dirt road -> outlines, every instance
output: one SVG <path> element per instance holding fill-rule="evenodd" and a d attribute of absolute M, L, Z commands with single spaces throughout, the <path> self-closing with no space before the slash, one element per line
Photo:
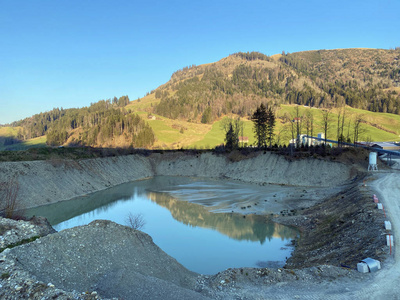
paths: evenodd
<path fill-rule="evenodd" d="M 399 245 L 400 223 L 400 171 L 395 169 L 385 172 L 381 172 L 375 175 L 377 179 L 372 183 L 372 187 L 376 192 L 385 209 L 388 219 L 390 219 L 392 226 L 392 233 L 395 239 L 395 244 L 391 258 L 386 263 L 386 267 L 379 272 L 378 272 L 374 283 L 368 289 L 369 299 L 400 299 L 400 251 L 396 250 Z"/>
<path fill-rule="evenodd" d="M 400 299 L 400 251 L 396 251 L 399 244 L 398 239 L 400 231 L 400 170 L 393 169 L 375 172 L 371 174 L 372 178 L 368 187 L 371 192 L 371 202 L 373 192 L 377 195 L 380 201 L 384 206 L 388 220 L 392 222 L 392 234 L 394 235 L 395 245 L 392 250 L 392 255 L 386 260 L 382 262 L 382 269 L 375 273 L 368 273 L 362 274 L 355 271 L 349 276 L 334 275 L 333 273 L 329 273 L 328 277 L 318 279 L 316 276 L 312 276 L 308 279 L 304 276 L 305 280 L 301 282 L 297 281 L 285 282 L 286 281 L 271 285 L 237 284 L 238 291 L 225 291 L 225 295 L 220 295 L 220 299 L 228 299 L 237 295 L 246 299 L 280 299 L 284 300 L 295 299 L 345 299 L 390 300 Z"/>

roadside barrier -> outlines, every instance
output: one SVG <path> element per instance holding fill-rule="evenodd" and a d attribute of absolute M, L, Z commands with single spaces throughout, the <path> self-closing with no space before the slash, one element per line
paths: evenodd
<path fill-rule="evenodd" d="M 391 230 L 392 229 L 391 226 L 391 222 L 390 221 L 386 221 L 384 222 L 385 226 L 386 231 L 387 230 Z"/>
<path fill-rule="evenodd" d="M 392 253 L 392 247 L 394 247 L 394 243 L 393 236 L 392 234 L 387 234 L 386 236 L 387 242 L 387 246 L 389 246 L 390 250 L 390 256 Z M 374 194 L 373 195 L 373 199 L 374 203 L 376 203 L 378 209 L 382 209 L 384 214 L 384 217 L 387 218 L 386 213 L 386 212 L 382 203 L 379 203 L 378 197 Z M 391 223 L 389 220 L 385 220 L 384 223 L 385 230 L 391 231 L 392 229 Z"/>
<path fill-rule="evenodd" d="M 393 235 L 387 234 L 389 235 L 386 235 L 387 242 L 387 246 L 389 246 L 390 250 L 390 255 L 392 251 L 391 249 L 393 248 L 391 247 L 394 246 Z"/>
<path fill-rule="evenodd" d="M 377 271 L 381 268 L 380 266 L 380 262 L 371 258 L 367 258 L 357 263 L 357 268 L 358 272 L 364 273 Z M 394 247 L 394 242 L 393 235 L 391 234 L 387 234 L 386 237 L 387 246 L 389 246 L 390 256 L 392 253 L 392 247 Z M 386 218 L 387 218 L 386 213 L 384 207 L 382 203 L 380 203 L 378 198 L 374 193 L 372 198 L 374 203 L 376 204 L 377 208 L 383 210 L 384 216 Z M 385 220 L 384 223 L 385 230 L 390 231 L 392 230 L 391 222 L 389 220 Z"/>

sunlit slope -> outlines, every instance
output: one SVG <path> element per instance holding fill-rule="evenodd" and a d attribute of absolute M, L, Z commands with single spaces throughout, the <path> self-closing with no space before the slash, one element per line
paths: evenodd
<path fill-rule="evenodd" d="M 360 126 L 361 127 L 359 140 L 368 141 L 396 141 L 400 140 L 400 116 L 398 115 L 383 113 L 377 113 L 364 110 L 356 109 L 350 107 L 346 107 L 345 112 L 345 118 L 343 134 L 346 138 L 348 134 L 352 139 L 354 131 L 354 121 L 357 116 L 362 116 L 363 121 Z M 281 105 L 277 113 L 279 120 L 276 132 L 281 132 L 281 133 L 285 139 L 291 138 L 288 133 L 291 135 L 291 124 L 285 121 L 284 123 L 285 117 L 296 117 L 296 106 L 292 105 Z M 320 109 L 301 106 L 298 106 L 300 118 L 308 112 L 312 114 L 314 126 L 313 132 L 315 136 L 319 132 L 324 132 L 323 125 L 322 113 Z M 330 139 L 337 139 L 337 130 L 339 109 L 332 109 L 330 114 L 327 138 Z M 306 133 L 306 127 L 303 121 L 302 126 L 302 133 Z M 340 112 L 343 116 L 343 111 Z"/>
<path fill-rule="evenodd" d="M 173 149 L 180 148 L 211 148 L 224 143 L 225 134 L 221 124 L 222 118 L 211 125 L 198 123 L 193 123 L 180 120 L 174 120 L 150 113 L 151 111 L 151 103 L 155 103 L 156 99 L 151 95 L 141 98 L 140 102 L 134 101 L 127 107 L 140 115 L 147 120 L 155 133 L 157 140 L 154 148 L 169 148 Z M 363 110 L 346 107 L 345 112 L 345 118 L 343 134 L 352 138 L 354 130 L 354 121 L 357 115 L 362 115 L 364 121 L 361 125 L 361 131 L 360 140 L 379 141 L 396 141 L 400 140 L 400 116 L 392 114 L 376 113 Z M 281 105 L 276 112 L 277 117 L 275 130 L 276 140 L 277 144 L 287 144 L 292 137 L 292 132 L 290 120 L 297 116 L 296 107 L 298 107 L 300 117 L 304 117 L 308 113 L 313 115 L 313 135 L 323 131 L 322 111 L 320 109 L 293 105 Z M 337 135 L 337 127 L 338 109 L 331 109 L 327 138 L 332 139 L 336 139 Z M 253 128 L 253 122 L 247 119 L 242 118 L 244 125 L 244 130 L 243 135 L 249 138 L 249 144 L 255 144 Z M 303 121 L 301 131 L 306 134 L 306 126 Z M 157 118 L 154 120 L 148 119 L 148 113 Z"/>
<path fill-rule="evenodd" d="M 156 100 L 153 93 L 141 99 L 131 102 L 126 108 L 139 115 L 149 123 L 156 136 L 155 149 L 169 149 L 192 148 L 204 149 L 211 148 L 224 143 L 225 134 L 221 124 L 223 117 L 212 124 L 193 123 L 181 120 L 174 120 L 151 113 L 152 107 L 160 100 Z M 367 141 L 400 141 L 400 115 L 384 113 L 378 113 L 346 107 L 343 133 L 345 137 L 349 136 L 352 140 L 354 129 L 354 121 L 357 115 L 362 117 L 360 140 Z M 299 117 L 304 117 L 307 113 L 313 115 L 313 135 L 323 131 L 322 111 L 320 109 L 293 105 L 280 105 L 276 112 L 275 142 L 281 145 L 288 144 L 292 136 L 292 125 L 290 121 L 297 116 L 297 108 Z M 45 147 L 47 138 L 44 136 L 28 140 L 22 142 L 18 140 L 18 127 L 0 127 L 0 150 L 21 150 L 34 147 Z M 338 109 L 331 109 L 327 139 L 337 139 L 337 127 Z M 242 118 L 244 125 L 243 136 L 248 137 L 250 145 L 255 144 L 252 120 Z M 300 132 L 306 133 L 306 126 L 304 121 Z M 154 116 L 156 119 L 149 119 L 149 115 Z"/>
<path fill-rule="evenodd" d="M 34 147 L 44 147 L 46 144 L 46 136 L 26 140 L 21 142 L 18 138 L 18 133 L 21 128 L 19 127 L 0 127 L 0 151 L 7 150 L 22 150 Z"/>

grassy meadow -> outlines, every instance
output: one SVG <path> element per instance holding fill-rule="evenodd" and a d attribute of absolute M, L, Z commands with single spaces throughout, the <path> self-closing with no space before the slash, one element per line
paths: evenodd
<path fill-rule="evenodd" d="M 213 148 L 218 145 L 224 143 L 225 134 L 221 125 L 221 119 L 213 123 L 212 125 L 187 122 L 179 120 L 172 120 L 161 116 L 155 115 L 157 120 L 147 120 L 155 133 L 157 141 L 154 148 L 174 149 L 179 148 L 197 148 L 202 149 Z M 360 140 L 367 141 L 400 141 L 400 116 L 392 114 L 377 113 L 346 107 L 345 112 L 345 120 L 343 134 L 352 138 L 354 129 L 353 124 L 357 115 L 361 115 L 364 121 L 360 126 Z M 276 112 L 277 117 L 275 131 L 277 144 L 287 144 L 291 138 L 291 123 L 286 119 L 293 119 L 296 115 L 296 105 L 281 105 Z M 303 116 L 308 112 L 313 115 L 314 136 L 323 131 L 323 126 L 322 113 L 320 109 L 298 106 L 299 112 L 299 116 Z M 130 104 L 130 109 L 147 119 L 148 112 L 141 109 L 151 107 L 148 103 L 154 103 L 155 98 L 147 96 L 138 104 Z M 329 126 L 327 136 L 328 139 L 336 139 L 337 135 L 337 127 L 338 109 L 332 109 L 329 118 Z M 249 144 L 254 144 L 255 140 L 253 130 L 253 124 L 250 119 L 242 118 L 244 125 L 244 136 L 249 137 Z M 302 125 L 302 133 L 306 133 L 306 128 L 304 122 Z"/>
<path fill-rule="evenodd" d="M 148 119 L 148 115 L 152 111 L 152 107 L 160 101 L 154 97 L 154 94 L 150 94 L 139 101 L 133 101 L 125 108 L 137 114 L 147 121 L 155 133 L 156 139 L 153 149 L 178 149 L 182 148 L 187 149 L 195 148 L 200 149 L 208 149 L 224 143 L 225 134 L 222 125 L 222 118 L 211 124 L 194 123 L 181 120 L 173 120 L 158 115 L 152 114 L 157 119 L 153 120 Z M 363 120 L 361 124 L 360 136 L 360 140 L 367 141 L 400 141 L 400 116 L 386 113 L 376 113 L 363 110 L 345 107 L 345 120 L 343 133 L 345 137 L 348 135 L 352 138 L 354 129 L 353 124 L 357 115 L 361 115 Z M 276 111 L 275 142 L 282 145 L 288 144 L 292 136 L 291 129 L 292 122 L 287 121 L 296 117 L 296 106 L 298 108 L 300 118 L 308 113 L 312 114 L 314 127 L 313 132 L 315 136 L 320 132 L 323 132 L 323 126 L 322 113 L 320 109 L 293 105 L 281 105 Z M 26 149 L 46 146 L 46 137 L 44 136 L 24 141 L 11 145 L 4 145 L 6 138 L 17 138 L 19 128 L 7 127 L 0 127 L 0 150 L 22 150 Z M 327 139 L 336 139 L 337 135 L 337 127 L 338 109 L 331 109 Z M 244 129 L 243 135 L 249 138 L 249 145 L 255 144 L 253 129 L 253 122 L 246 118 L 242 118 Z M 304 121 L 302 124 L 302 133 L 306 133 L 306 127 Z"/>

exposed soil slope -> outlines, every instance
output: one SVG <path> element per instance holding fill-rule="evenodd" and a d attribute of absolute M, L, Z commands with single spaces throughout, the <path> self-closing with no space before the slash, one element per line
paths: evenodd
<path fill-rule="evenodd" d="M 309 158 L 290 161 L 283 157 L 270 152 L 262 153 L 254 157 L 237 161 L 230 161 L 226 156 L 207 153 L 195 155 L 187 154 L 177 153 L 154 154 L 148 157 L 137 155 L 133 155 L 99 159 L 42 161 L 16 162 L 0 162 L 0 182 L 5 182 L 14 175 L 19 183 L 19 192 L 18 197 L 22 207 L 28 208 L 47 204 L 69 199 L 111 187 L 123 183 L 159 175 L 194 176 L 213 178 L 224 178 L 262 184 L 267 183 L 288 185 L 328 187 L 337 186 L 348 182 L 357 175 L 352 166 L 327 160 Z"/>
<path fill-rule="evenodd" d="M 279 222 L 295 225 L 302 231 L 302 238 L 297 241 L 296 248 L 293 256 L 288 259 L 286 268 L 300 268 L 327 264 L 346 267 L 353 269 L 357 269 L 357 263 L 366 257 L 370 257 L 382 261 L 386 259 L 389 249 L 385 245 L 384 213 L 376 209 L 376 205 L 372 200 L 372 191 L 358 182 L 334 196 L 301 212 L 300 216 L 285 218 L 278 218 Z"/>

